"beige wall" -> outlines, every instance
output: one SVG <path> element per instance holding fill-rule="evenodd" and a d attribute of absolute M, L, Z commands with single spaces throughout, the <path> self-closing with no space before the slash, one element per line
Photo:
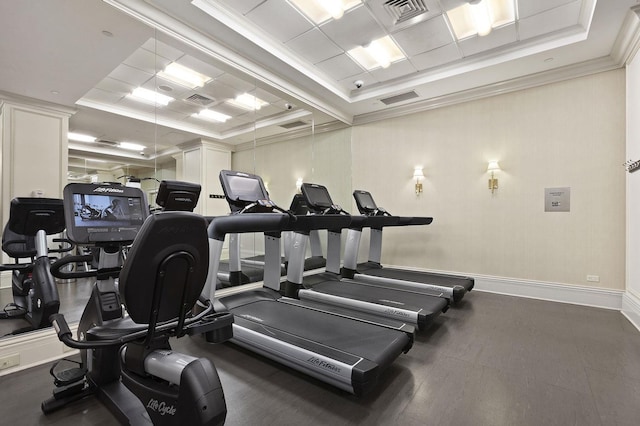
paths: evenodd
<path fill-rule="evenodd" d="M 474 274 L 618 289 L 625 287 L 625 177 L 621 166 L 625 156 L 625 71 L 618 70 L 412 115 L 353 127 L 353 188 L 370 190 L 377 203 L 396 214 L 434 216 L 434 224 L 424 228 L 385 230 L 383 263 Z M 571 187 L 571 213 L 544 213 L 544 189 L 549 187 Z M 486 163 L 498 159 L 503 171 L 499 173 L 500 187 L 493 196 L 487 188 Z M 413 191 L 412 171 L 415 165 L 424 165 L 424 193 L 417 197 Z M 600 276 L 600 283 L 586 282 L 586 274 Z"/>
<path fill-rule="evenodd" d="M 267 184 L 272 200 L 282 207 L 288 208 L 296 191 L 296 180 L 301 177 L 304 182 L 323 184 L 328 188 L 334 203 L 350 206 L 351 200 L 351 128 L 329 132 L 303 136 L 282 142 L 259 146 L 254 149 L 237 152 L 232 155 L 232 166 L 234 170 L 243 171 L 260 175 Z"/>

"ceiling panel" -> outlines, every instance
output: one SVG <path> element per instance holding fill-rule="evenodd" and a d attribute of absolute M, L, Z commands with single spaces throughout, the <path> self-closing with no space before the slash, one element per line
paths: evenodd
<path fill-rule="evenodd" d="M 532 16 L 539 13 L 550 10 L 569 3 L 583 3 L 579 0 L 538 0 L 534 1 L 518 1 L 518 14 L 520 19 Z"/>
<path fill-rule="evenodd" d="M 462 54 L 456 43 L 452 43 L 445 46 L 411 57 L 411 61 L 418 70 L 424 70 L 442 65 L 462 59 Z"/>
<path fill-rule="evenodd" d="M 367 44 L 373 40 L 384 36 L 386 32 L 377 22 L 366 7 L 360 6 L 352 9 L 344 14 L 342 18 L 338 20 L 330 20 L 323 24 L 320 28 L 329 38 L 345 51 Z"/>
<path fill-rule="evenodd" d="M 249 12 L 246 17 L 280 42 L 284 43 L 305 32 L 311 29 L 313 26 L 307 19 L 285 1 L 279 0 L 268 0 Z M 273 18 L 278 16 L 278 20 Z"/>
<path fill-rule="evenodd" d="M 519 30 L 520 40 L 524 40 L 556 31 L 561 30 L 568 27 L 578 25 L 582 4 L 579 0 L 554 9 L 520 20 L 519 25 Z"/>
<path fill-rule="evenodd" d="M 221 3 L 225 4 L 230 8 L 235 10 L 239 13 L 243 15 L 247 14 L 249 12 L 265 0 L 217 0 Z"/>
<path fill-rule="evenodd" d="M 341 54 L 341 55 L 331 58 L 316 65 L 322 70 L 322 71 L 335 80 L 340 80 L 362 73 L 362 68 L 357 65 L 347 54 Z"/>
<path fill-rule="evenodd" d="M 286 45 L 297 54 L 313 64 L 317 63 L 337 55 L 344 51 L 334 43 L 323 33 L 318 28 L 314 28 L 287 42 Z"/>
<path fill-rule="evenodd" d="M 108 92 L 112 92 L 121 95 L 119 96 L 124 96 L 132 91 L 135 86 L 110 77 L 106 77 L 96 85 L 95 88 Z"/>
<path fill-rule="evenodd" d="M 146 72 L 130 66 L 126 65 L 123 63 L 113 70 L 109 75 L 112 78 L 126 83 L 131 85 L 135 87 L 143 85 L 146 82 L 153 77 L 153 73 Z"/>
<path fill-rule="evenodd" d="M 213 79 L 223 74 L 225 72 L 210 64 L 193 57 L 189 55 L 184 55 L 175 61 L 180 64 L 189 68 L 197 72 L 205 75 Z"/>
<path fill-rule="evenodd" d="M 107 105 L 118 103 L 122 99 L 123 95 L 116 92 L 105 91 L 98 88 L 93 88 L 88 93 L 83 96 L 84 99 L 88 99 L 97 102 Z"/>
<path fill-rule="evenodd" d="M 141 47 L 144 49 L 169 61 L 174 61 L 184 55 L 182 51 L 154 38 L 149 38 Z"/>
<path fill-rule="evenodd" d="M 128 57 L 123 63 L 124 64 L 145 72 L 150 74 L 154 74 L 159 70 L 165 68 L 171 61 L 165 58 L 160 57 L 145 49 L 137 49 L 135 53 Z"/>
<path fill-rule="evenodd" d="M 393 65 L 385 69 L 383 68 L 378 68 L 369 72 L 374 76 L 377 80 L 382 81 L 392 80 L 417 71 L 413 64 L 407 60 L 402 60 L 391 64 Z"/>
<path fill-rule="evenodd" d="M 488 36 L 482 37 L 472 37 L 459 42 L 459 46 L 465 56 L 469 56 L 514 43 L 517 41 L 516 24 L 511 24 L 493 30 Z"/>
<path fill-rule="evenodd" d="M 443 15 L 434 18 L 412 26 L 393 34 L 392 37 L 407 55 L 411 56 L 431 50 L 451 43 L 455 41 L 448 28 L 447 24 Z"/>

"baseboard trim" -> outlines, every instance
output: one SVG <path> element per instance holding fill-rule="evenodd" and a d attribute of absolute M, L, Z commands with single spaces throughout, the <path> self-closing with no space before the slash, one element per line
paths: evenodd
<path fill-rule="evenodd" d="M 401 266 L 388 266 L 391 267 L 433 273 L 456 275 L 473 277 L 475 281 L 474 291 L 481 291 L 499 294 L 557 302 L 616 310 L 621 310 L 624 291 L 566 284 L 494 276 L 473 274 L 461 272 L 434 270 Z"/>
<path fill-rule="evenodd" d="M 475 276 L 475 290 L 521 297 L 587 306 L 616 310 L 621 310 L 624 291 L 565 284 L 533 281 L 498 277 L 482 276 Z"/>
<path fill-rule="evenodd" d="M 59 340 L 55 331 L 51 328 L 48 329 L 30 332 L 6 339 L 0 343 L 0 360 L 17 355 L 20 363 L 16 366 L 0 370 L 0 376 L 6 375 L 32 367 L 57 360 L 78 353 L 78 350 L 72 349 L 67 347 Z M 75 335 L 77 330 L 77 323 L 70 326 L 73 335 Z"/>
<path fill-rule="evenodd" d="M 640 298 L 631 292 L 627 291 L 623 296 L 622 301 L 622 307 L 621 311 L 624 316 L 640 331 Z"/>

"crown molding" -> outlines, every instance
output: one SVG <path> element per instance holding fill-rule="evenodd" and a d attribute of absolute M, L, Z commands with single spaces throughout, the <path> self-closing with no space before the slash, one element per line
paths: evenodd
<path fill-rule="evenodd" d="M 46 112 L 65 115 L 69 117 L 75 114 L 78 111 L 74 108 L 24 96 L 4 91 L 0 91 L 0 107 L 5 104 L 11 104 L 23 106 L 31 108 L 36 108 Z"/>
<path fill-rule="evenodd" d="M 593 60 L 526 76 L 487 85 L 450 94 L 404 105 L 393 108 L 360 115 L 354 117 L 354 125 L 359 125 L 387 119 L 399 117 L 423 111 L 430 110 L 485 98 L 553 83 L 620 68 L 620 64 L 615 63 L 611 57 L 607 56 Z"/>
<path fill-rule="evenodd" d="M 613 48 L 611 55 L 615 62 L 621 65 L 625 65 L 631 62 L 634 58 L 640 46 L 640 5 L 638 5 L 633 7 L 628 11 Z"/>

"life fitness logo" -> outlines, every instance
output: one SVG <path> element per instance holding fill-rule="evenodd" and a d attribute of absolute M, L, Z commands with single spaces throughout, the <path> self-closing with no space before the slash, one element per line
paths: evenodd
<path fill-rule="evenodd" d="M 124 191 L 123 189 L 108 187 L 97 187 L 99 188 L 95 188 L 93 192 L 98 192 L 117 193 L 123 193 Z"/>
<path fill-rule="evenodd" d="M 155 399 L 151 398 L 148 402 L 146 408 L 158 413 L 162 416 L 166 415 L 170 415 L 172 416 L 176 414 L 176 408 L 172 405 L 167 404 L 163 401 L 161 402 Z"/>

